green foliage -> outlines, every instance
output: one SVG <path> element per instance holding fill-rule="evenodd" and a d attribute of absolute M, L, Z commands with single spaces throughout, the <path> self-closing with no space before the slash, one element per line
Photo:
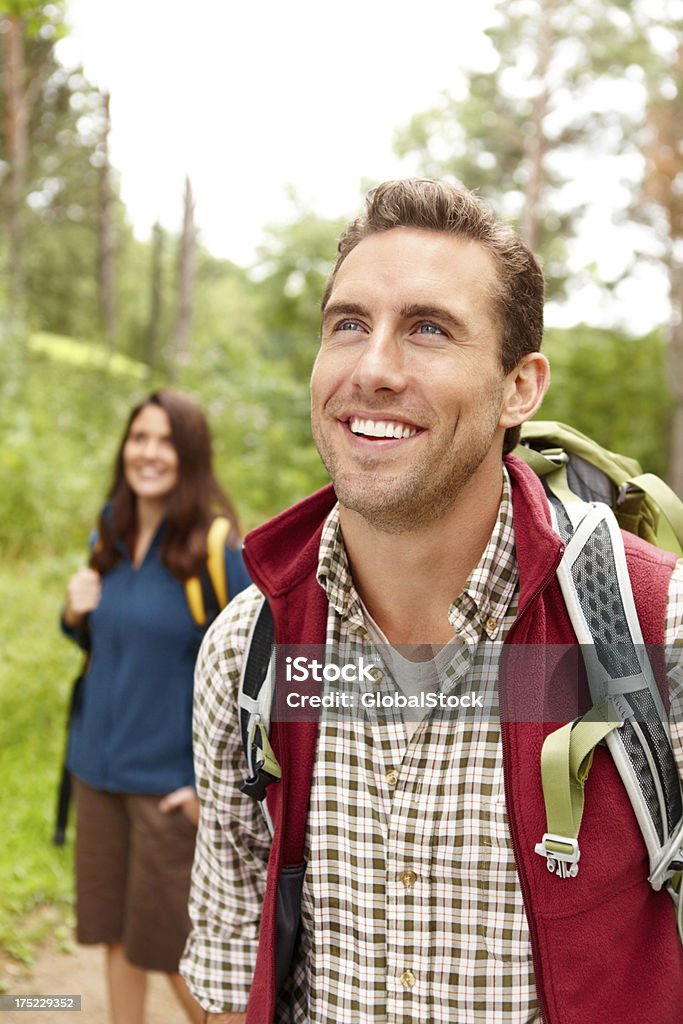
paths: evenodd
<path fill-rule="evenodd" d="M 26 26 L 26 36 L 31 40 L 38 38 L 53 40 L 61 37 L 65 31 L 64 21 L 65 7 L 65 0 L 53 0 L 49 3 L 39 2 L 35 0 L 3 0 L 0 4 L 0 17 L 5 17 L 21 18 Z"/>
<path fill-rule="evenodd" d="M 308 386 L 308 372 L 294 373 L 286 359 L 272 356 L 273 339 L 263 322 L 261 286 L 247 282 L 242 271 L 228 263 L 203 262 L 198 279 L 192 361 L 179 378 L 179 383 L 198 395 L 212 422 L 217 467 L 238 509 L 242 523 L 248 528 L 297 500 L 325 481 L 326 477 L 310 438 Z"/>
<path fill-rule="evenodd" d="M 551 363 L 551 386 L 537 418 L 559 420 L 570 424 L 608 448 L 637 459 L 645 470 L 666 477 L 668 464 L 668 428 L 671 406 L 666 387 L 665 374 L 666 344 L 658 332 L 642 338 L 632 338 L 610 331 L 581 325 L 570 329 L 552 329 L 547 332 L 544 349 Z"/>
<path fill-rule="evenodd" d="M 337 241 L 345 224 L 344 219 L 322 219 L 292 196 L 293 216 L 289 223 L 267 226 L 264 230 L 264 241 L 259 250 L 256 273 L 261 304 L 261 316 L 268 334 L 268 355 L 288 365 L 296 375 L 307 380 L 318 348 L 320 328 L 320 302 L 324 288 L 335 261 Z"/>
<path fill-rule="evenodd" d="M 78 68 L 65 68 L 56 60 L 55 43 L 64 32 L 64 3 L 39 4 L 18 0 L 0 12 L 0 113 L 0 167 L 10 179 L 12 154 L 8 134 L 9 51 L 7 40 L 8 15 L 18 14 L 23 33 L 24 68 L 18 71 L 18 90 L 21 113 L 15 116 L 15 123 L 26 123 L 26 165 L 20 175 L 18 199 L 8 186 L 0 196 L 0 259 L 8 260 L 10 216 L 16 202 L 23 273 L 22 313 L 29 328 L 83 337 L 99 337 L 102 333 L 99 300 L 98 265 L 100 245 L 98 227 L 101 205 L 101 169 L 105 160 L 104 148 L 106 121 L 104 98 Z M 113 216 L 122 248 L 130 234 L 123 208 L 114 190 Z M 0 305 L 8 298 L 0 284 Z M 124 316 L 121 327 L 129 327 Z"/>
<path fill-rule="evenodd" d="M 248 468 L 251 486 L 245 493 L 246 509 L 286 506 L 285 496 L 298 499 L 328 479 L 311 442 L 309 411 L 309 379 L 320 338 L 320 301 L 336 255 L 336 244 L 345 222 L 318 217 L 291 194 L 293 219 L 288 223 L 267 226 L 253 274 L 252 294 L 248 304 L 253 320 L 248 352 L 244 349 L 242 328 L 230 355 L 231 365 L 250 365 L 246 378 L 251 383 L 247 391 L 240 381 L 235 399 L 242 411 L 228 449 L 235 452 L 234 441 L 240 440 L 243 450 L 229 472 L 237 477 Z M 262 456 L 264 443 L 268 448 L 267 459 Z"/>
<path fill-rule="evenodd" d="M 59 850 L 52 845 L 57 780 L 64 745 L 67 697 L 71 680 L 76 675 L 79 657 L 73 645 L 59 639 L 57 621 L 65 579 L 74 567 L 65 563 L 38 559 L 30 565 L 4 564 L 0 570 L 0 598 L 3 610 L 3 629 L 0 638 L 0 808 L 4 836 L 0 848 L 0 948 L 21 961 L 29 959 L 31 951 L 20 920 L 33 909 L 45 903 L 69 906 L 72 899 L 71 845 Z"/>
<path fill-rule="evenodd" d="M 416 115 L 396 135 L 395 148 L 398 155 L 416 157 L 420 172 L 431 177 L 450 175 L 481 193 L 501 215 L 513 221 L 543 264 L 549 298 L 562 296 L 565 288 L 567 242 L 576 232 L 585 206 L 571 199 L 571 176 L 578 157 L 613 155 L 624 143 L 625 132 L 634 130 L 640 111 L 634 110 L 629 116 L 615 108 L 601 109 L 601 89 L 622 83 L 628 70 L 647 53 L 646 35 L 619 2 L 596 4 L 589 0 L 504 0 L 497 4 L 497 23 L 486 31 L 495 51 L 495 66 L 490 72 L 471 71 L 463 95 L 444 93 L 432 108 Z"/>
<path fill-rule="evenodd" d="M 131 403 L 131 393 L 140 391 L 141 368 L 126 362 L 122 356 L 115 357 L 110 371 L 101 348 L 41 334 L 33 339 L 21 362 L 15 363 L 12 376 L 4 382 L 0 412 L 0 548 L 13 555 L 26 557 L 40 551 L 62 552 L 83 547 L 106 490 L 118 433 Z"/>

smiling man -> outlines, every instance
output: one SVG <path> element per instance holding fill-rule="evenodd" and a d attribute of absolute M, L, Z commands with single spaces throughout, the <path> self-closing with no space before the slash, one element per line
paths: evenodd
<path fill-rule="evenodd" d="M 383 652 L 376 694 L 399 693 L 423 706 L 482 707 L 461 690 L 495 679 L 501 644 L 575 643 L 554 575 L 563 547 L 551 528 L 542 487 L 512 452 L 522 423 L 537 411 L 548 384 L 548 364 L 541 352 L 544 278 L 526 245 L 466 189 L 440 181 L 387 182 L 370 193 L 366 212 L 346 229 L 323 299 L 321 343 L 311 379 L 312 435 L 334 486 L 317 493 L 248 536 L 244 556 L 256 585 L 233 602 L 207 636 L 198 664 L 195 721 L 196 774 L 202 807 L 191 908 L 194 925 L 182 971 L 211 1022 L 240 1022 L 252 1024 L 474 1024 L 555 1024 L 640 1019 L 674 1022 L 677 1010 L 628 1018 L 635 1004 L 623 987 L 635 964 L 614 954 L 616 984 L 584 986 L 586 965 L 602 963 L 605 920 L 636 935 L 642 905 L 606 911 L 593 890 L 578 892 L 570 922 L 562 919 L 562 891 L 547 891 L 545 866 L 528 843 L 542 808 L 537 749 L 498 716 L 497 690 L 485 713 L 381 717 L 364 711 L 312 721 L 272 721 L 270 737 L 283 777 L 267 791 L 273 840 L 258 806 L 236 788 L 246 773 L 238 713 L 239 678 L 264 595 L 271 610 L 277 643 L 358 652 L 373 644 Z M 647 564 L 648 586 L 663 612 L 652 641 L 671 640 L 680 629 L 683 605 L 682 568 L 657 560 Z M 656 939 L 681 991 L 681 967 L 669 903 L 670 922 Z M 643 879 L 641 849 L 631 851 L 617 889 L 626 892 Z M 616 1017 L 604 1016 L 605 991 L 624 1002 Z"/>

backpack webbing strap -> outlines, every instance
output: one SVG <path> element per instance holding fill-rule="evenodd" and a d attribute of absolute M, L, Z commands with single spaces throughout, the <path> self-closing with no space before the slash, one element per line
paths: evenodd
<path fill-rule="evenodd" d="M 570 493 L 581 499 L 604 501 L 612 506 L 621 527 L 678 556 L 683 556 L 683 504 L 674 491 L 656 475 L 642 472 L 637 461 L 607 451 L 576 430 L 560 423 L 533 421 L 524 425 L 522 432 L 523 441 L 514 452 L 524 460 L 555 494 L 558 486 L 564 493 L 566 474 L 568 468 Z M 563 492 L 560 500 L 567 498 Z"/>
<path fill-rule="evenodd" d="M 69 702 L 66 725 L 66 736 L 58 789 L 56 809 L 55 830 L 53 834 L 53 844 L 62 847 L 65 842 L 72 791 L 71 775 L 67 766 L 67 759 L 69 735 L 72 720 L 82 697 L 83 685 L 89 659 L 89 651 L 86 656 L 80 672 L 73 684 Z"/>
<path fill-rule="evenodd" d="M 656 526 L 657 532 L 658 546 L 683 556 L 683 509 L 677 495 L 665 482 L 655 475 L 650 473 L 646 473 L 635 477 L 628 481 L 629 486 L 639 489 L 653 501 L 657 507 L 658 517 Z"/>
<path fill-rule="evenodd" d="M 247 643 L 246 653 L 241 676 L 238 700 L 240 711 L 240 724 L 243 746 L 247 760 L 249 775 L 239 786 L 240 790 L 258 802 L 272 835 L 273 827 L 266 803 L 266 790 L 269 785 L 281 780 L 281 769 L 275 757 L 268 739 L 272 703 L 274 692 L 274 665 L 273 660 L 274 624 L 271 609 L 264 597 L 261 606 L 254 620 Z"/>
<path fill-rule="evenodd" d="M 672 875 L 667 887 L 676 907 L 676 918 L 678 931 L 682 944 L 683 942 L 683 870 L 677 870 Z"/>
<path fill-rule="evenodd" d="M 187 602 L 194 621 L 199 626 L 204 626 L 215 618 L 218 613 L 228 602 L 228 597 L 225 567 L 225 543 L 231 527 L 228 518 L 218 516 L 211 522 L 207 535 L 207 570 L 197 577 L 193 577 L 185 581 L 185 590 Z"/>
<path fill-rule="evenodd" d="M 542 748 L 541 767 L 543 791 L 546 810 L 547 831 L 534 851 L 546 857 L 548 870 L 564 878 L 577 876 L 580 855 L 578 840 L 584 806 L 584 788 L 590 772 L 595 747 L 615 728 L 622 724 L 615 717 L 614 709 L 607 700 L 603 705 L 592 708 L 585 716 L 567 724 L 549 735 Z"/>
<path fill-rule="evenodd" d="M 667 716 L 644 644 L 631 588 L 622 537 L 614 515 L 607 505 L 574 501 L 564 504 L 552 493 L 549 497 L 554 526 L 567 545 L 557 573 L 567 610 L 584 658 L 591 695 L 597 706 L 610 701 L 610 718 L 619 720 L 618 727 L 608 730 L 604 738 L 627 791 L 650 857 L 650 882 L 656 890 L 667 884 L 680 866 L 683 832 L 683 804 L 680 784 L 667 725 Z M 548 817 L 567 821 L 567 814 L 558 803 L 558 787 L 552 785 L 547 795 L 543 783 Z M 563 758 L 561 794 L 574 784 L 567 778 L 569 756 Z M 565 742 L 552 734 L 545 739 L 544 748 Z M 553 855 L 541 842 L 536 851 L 547 857 Z M 592 720 L 606 715 L 597 708 L 588 717 Z M 577 758 L 585 744 L 577 739 Z"/>

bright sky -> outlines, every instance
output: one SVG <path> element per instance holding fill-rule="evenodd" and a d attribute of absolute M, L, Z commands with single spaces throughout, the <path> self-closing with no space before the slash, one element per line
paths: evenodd
<path fill-rule="evenodd" d="M 112 128 L 110 156 L 119 173 L 123 199 L 138 235 L 146 238 L 157 217 L 171 230 L 180 230 L 184 177 L 189 173 L 196 197 L 196 219 L 203 243 L 213 254 L 250 266 L 265 223 L 290 220 L 293 212 L 285 197 L 289 184 L 321 216 L 353 215 L 361 204 L 361 183 L 411 174 L 415 168 L 392 155 L 393 131 L 436 102 L 441 90 L 460 91 L 466 68 L 491 69 L 496 57 L 483 29 L 494 20 L 495 0 L 336 0 L 336 4 L 313 0 L 242 2 L 224 0 L 67 0 L 71 35 L 60 44 L 60 58 L 67 64 L 82 63 L 90 80 L 111 92 Z M 609 162 L 591 159 L 572 169 L 572 185 L 577 203 L 592 202 L 591 214 L 569 266 L 572 271 L 594 262 L 610 277 L 622 269 L 632 244 L 616 233 L 610 219 L 615 208 L 628 209 L 629 196 Z M 634 332 L 644 332 L 667 317 L 666 283 L 662 275 L 644 263 L 640 275 L 610 296 L 605 290 L 586 284 L 563 309 L 549 308 L 549 323 L 620 322 Z"/>
<path fill-rule="evenodd" d="M 158 215 L 168 227 L 180 228 L 184 175 L 190 174 L 196 197 L 196 215 L 204 244 L 215 254 L 249 264 L 265 222 L 288 218 L 284 188 L 290 183 L 322 215 L 347 215 L 359 208 L 361 178 L 379 180 L 407 173 L 392 152 L 392 132 L 414 113 L 431 106 L 442 89 L 458 87 L 463 64 L 491 67 L 492 49 L 482 30 L 491 20 L 494 0 L 460 3 L 456 0 L 336 0 L 335 4 L 318 0 L 263 0 L 255 3 L 215 0 L 68 0 L 71 37 L 60 45 L 63 62 L 82 62 L 88 78 L 111 93 L 112 124 L 111 155 L 120 173 L 123 198 L 137 231 L 145 236 Z"/>

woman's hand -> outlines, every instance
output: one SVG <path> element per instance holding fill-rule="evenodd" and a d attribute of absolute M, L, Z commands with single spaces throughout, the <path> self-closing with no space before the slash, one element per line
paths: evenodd
<path fill-rule="evenodd" d="M 67 627 L 72 628 L 78 626 L 86 615 L 91 612 L 98 606 L 101 595 L 101 578 L 99 573 L 90 568 L 81 568 L 70 579 L 67 586 L 67 598 L 64 613 L 64 621 Z"/>
<path fill-rule="evenodd" d="M 168 813 L 178 808 L 180 808 L 189 820 L 196 826 L 199 819 L 199 802 L 194 788 L 190 786 L 186 786 L 173 791 L 162 798 L 158 806 L 163 813 Z"/>

